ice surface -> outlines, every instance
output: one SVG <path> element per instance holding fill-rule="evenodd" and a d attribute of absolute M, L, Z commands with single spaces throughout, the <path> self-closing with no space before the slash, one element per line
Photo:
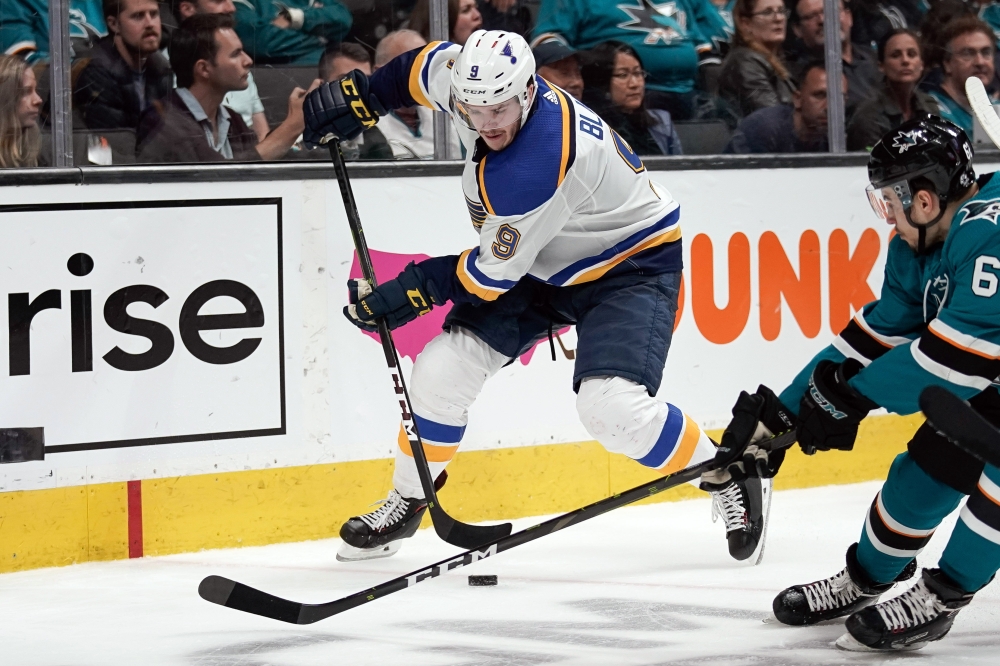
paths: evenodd
<path fill-rule="evenodd" d="M 0 575 L 0 665 L 88 666 L 129 665 L 267 666 L 396 664 L 418 666 L 644 665 L 717 666 L 820 664 L 999 664 L 1000 660 L 1000 593 L 996 585 L 985 588 L 959 617 L 951 634 L 943 641 L 906 655 L 874 655 L 841 652 L 831 645 L 843 631 L 842 621 L 805 629 L 765 623 L 773 596 L 784 587 L 833 574 L 843 566 L 844 550 L 859 535 L 865 514 L 879 483 L 776 492 L 764 562 L 758 567 L 739 566 L 728 558 L 721 523 L 711 524 L 708 500 L 625 508 L 310 626 L 288 625 L 206 603 L 196 595 L 198 583 L 206 574 L 219 574 L 294 600 L 327 602 L 434 562 L 458 550 L 438 540 L 432 530 L 423 530 L 390 559 L 349 564 L 335 562 L 337 540 L 207 552 Z M 921 558 L 922 565 L 934 565 L 954 524 L 954 516 L 940 529 Z M 468 587 L 467 574 L 498 574 L 499 587 Z M 539 522 L 538 518 L 517 521 L 515 529 Z"/>

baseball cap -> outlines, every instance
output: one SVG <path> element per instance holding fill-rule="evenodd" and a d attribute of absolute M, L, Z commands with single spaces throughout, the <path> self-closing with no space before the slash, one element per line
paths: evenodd
<path fill-rule="evenodd" d="M 535 58 L 536 64 L 536 69 L 543 66 L 548 65 L 576 54 L 578 52 L 569 46 L 559 38 L 551 37 L 540 42 L 532 48 L 532 52 Z"/>

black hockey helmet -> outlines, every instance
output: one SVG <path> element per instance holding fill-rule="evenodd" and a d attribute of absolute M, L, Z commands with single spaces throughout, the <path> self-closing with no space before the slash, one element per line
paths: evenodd
<path fill-rule="evenodd" d="M 940 220 L 948 203 L 966 192 L 975 181 L 975 173 L 972 165 L 973 151 L 966 133 L 955 124 L 934 115 L 922 115 L 905 122 L 884 135 L 871 151 L 868 167 L 870 185 L 868 189 L 869 199 L 876 214 L 885 219 L 889 217 L 883 193 L 892 193 L 898 198 L 908 222 L 920 231 L 920 252 L 924 250 L 923 243 L 926 229 Z M 909 214 L 913 195 L 919 190 L 933 191 L 939 198 L 941 211 L 937 218 L 925 224 L 914 224 Z"/>

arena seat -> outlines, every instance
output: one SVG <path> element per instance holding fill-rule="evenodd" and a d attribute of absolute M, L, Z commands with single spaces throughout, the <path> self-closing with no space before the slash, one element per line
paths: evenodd
<path fill-rule="evenodd" d="M 721 120 L 704 121 L 676 122 L 675 127 L 680 138 L 684 154 L 691 155 L 720 154 L 728 142 L 731 136 L 731 132 L 725 122 Z"/>
<path fill-rule="evenodd" d="M 253 67 L 253 75 L 265 112 L 269 124 L 272 129 L 282 122 L 287 114 L 289 95 L 296 86 L 307 89 L 318 76 L 317 68 L 313 66 L 303 67 L 261 65 Z"/>

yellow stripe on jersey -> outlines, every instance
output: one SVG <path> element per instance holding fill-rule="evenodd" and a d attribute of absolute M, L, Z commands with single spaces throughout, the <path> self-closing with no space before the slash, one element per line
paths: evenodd
<path fill-rule="evenodd" d="M 575 129 L 571 125 L 571 114 L 570 103 L 562 92 L 556 87 L 552 85 L 551 89 L 556 95 L 558 99 L 562 115 L 562 147 L 559 171 L 557 183 L 557 187 L 561 186 L 567 171 L 570 154 L 571 134 Z"/>
<path fill-rule="evenodd" d="M 459 279 L 465 289 L 470 293 L 486 301 L 493 301 L 506 292 L 489 289 L 478 284 L 469 274 L 465 267 L 467 261 L 472 250 L 465 251 L 460 255 L 456 271 Z"/>
<path fill-rule="evenodd" d="M 415 59 L 411 66 L 409 77 L 409 91 L 413 99 L 422 106 L 436 110 L 436 107 L 429 100 L 421 84 L 421 72 L 431 51 L 442 43 L 439 41 L 435 41 L 428 44 L 422 49 Z"/>
<path fill-rule="evenodd" d="M 422 445 L 426 458 L 428 462 L 451 462 L 460 445 L 448 446 L 435 445 L 422 441 Z M 413 452 L 403 427 L 401 426 L 399 432 L 397 441 L 401 451 L 409 457 L 413 458 Z"/>
<path fill-rule="evenodd" d="M 566 283 L 566 285 L 575 285 L 596 280 L 624 261 L 638 253 L 650 248 L 677 241 L 681 239 L 681 227 L 677 225 L 661 234 L 647 240 L 624 253 L 617 256 L 608 263 L 597 267 L 586 272 Z"/>
<path fill-rule="evenodd" d="M 685 468 L 692 458 L 701 435 L 701 431 L 698 425 L 689 417 L 685 414 L 685 428 L 676 449 L 674 453 L 665 465 L 658 470 L 662 475 L 670 474 Z"/>
<path fill-rule="evenodd" d="M 496 215 L 491 204 L 486 190 L 485 171 L 486 162 L 488 155 L 479 162 L 477 173 L 478 184 L 482 202 L 487 212 L 491 215 Z"/>

